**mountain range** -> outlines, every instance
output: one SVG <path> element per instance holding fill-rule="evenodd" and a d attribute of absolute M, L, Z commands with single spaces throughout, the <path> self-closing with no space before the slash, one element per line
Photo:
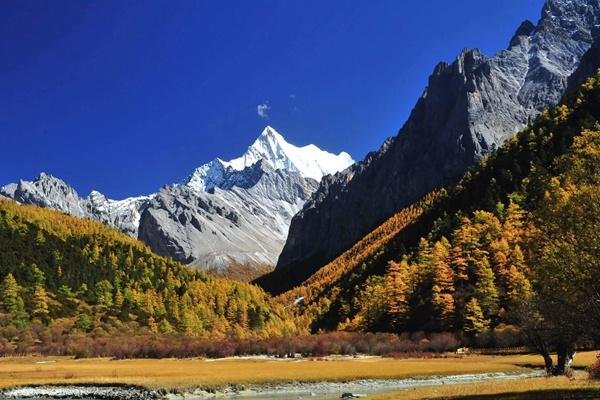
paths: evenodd
<path fill-rule="evenodd" d="M 489 58 L 477 49 L 464 49 L 452 63 L 441 62 L 435 68 L 408 119 L 396 135 L 385 141 L 379 150 L 370 153 L 356 164 L 347 153 L 330 154 L 313 145 L 298 147 L 290 144 L 271 127 L 267 127 L 241 157 L 227 161 L 217 158 L 197 168 L 184 181 L 162 187 L 157 193 L 115 201 L 96 191 L 83 198 L 64 181 L 42 172 L 34 181 L 20 181 L 0 188 L 0 195 L 23 203 L 53 208 L 77 216 L 101 221 L 145 242 L 153 251 L 193 266 L 224 273 L 233 265 L 250 271 L 276 266 L 275 271 L 257 282 L 276 294 L 299 284 L 342 253 L 397 212 L 438 188 L 451 186 L 471 167 L 489 155 L 546 109 L 558 103 L 564 93 L 594 71 L 600 52 L 600 0 L 547 0 L 537 23 L 525 21 L 517 28 L 506 49 Z"/>
<path fill-rule="evenodd" d="M 519 26 L 506 49 L 489 58 L 476 49 L 464 49 L 453 63 L 442 62 L 436 66 L 422 95 L 418 100 L 408 119 L 397 135 L 389 139 L 376 151 L 343 172 L 323 179 L 318 189 L 292 221 L 287 240 L 274 273 L 260 281 L 263 286 L 275 292 L 288 289 L 298 284 L 324 265 L 346 250 L 392 215 L 435 189 L 451 185 L 470 167 L 495 150 L 545 109 L 556 104 L 564 93 L 570 78 L 600 32 L 600 0 L 547 0 L 543 7 L 541 18 L 536 24 L 527 20 Z"/>
<path fill-rule="evenodd" d="M 79 197 L 76 190 L 60 179 L 42 172 L 34 181 L 20 181 L 0 188 L 0 194 L 21 203 L 56 209 L 72 215 L 101 221 L 145 242 L 155 253 L 201 268 L 223 273 L 233 264 L 253 268 L 274 266 L 285 240 L 291 219 L 315 190 L 322 177 L 342 170 L 354 162 L 346 152 L 335 155 L 321 150 L 313 145 L 297 147 L 289 143 L 269 125 L 241 157 L 228 161 L 217 158 L 199 167 L 182 182 L 162 187 L 158 193 L 119 200 L 109 199 L 98 191 L 93 191 L 86 197 Z"/>

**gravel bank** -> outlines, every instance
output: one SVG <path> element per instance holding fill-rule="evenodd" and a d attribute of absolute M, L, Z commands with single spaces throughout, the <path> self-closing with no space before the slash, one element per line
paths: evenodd
<path fill-rule="evenodd" d="M 156 391 L 152 391 L 137 387 L 115 386 L 94 386 L 78 385 L 76 386 L 42 386 L 13 388 L 0 391 L 0 399 L 79 399 L 102 400 L 152 400 L 165 398 Z"/>

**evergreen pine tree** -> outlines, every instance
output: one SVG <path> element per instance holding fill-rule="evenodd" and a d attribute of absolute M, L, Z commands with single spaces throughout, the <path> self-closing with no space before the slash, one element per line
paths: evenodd
<path fill-rule="evenodd" d="M 475 266 L 476 270 L 476 274 L 475 295 L 484 314 L 487 318 L 495 316 L 498 310 L 498 301 L 499 299 L 498 290 L 495 283 L 495 277 L 487 257 L 482 251 L 477 251 L 481 255 L 477 259 Z"/>
<path fill-rule="evenodd" d="M 25 310 L 25 305 L 21 293 L 21 289 L 14 277 L 10 272 L 5 278 L 2 285 L 2 300 L 4 308 L 10 315 L 10 322 L 18 328 L 22 328 L 28 325 L 29 317 Z"/>
<path fill-rule="evenodd" d="M 476 298 L 473 297 L 467 304 L 465 310 L 464 325 L 463 330 L 467 333 L 471 334 L 475 334 L 483 332 L 489 329 L 490 321 L 484 317 L 483 311 L 478 302 Z"/>

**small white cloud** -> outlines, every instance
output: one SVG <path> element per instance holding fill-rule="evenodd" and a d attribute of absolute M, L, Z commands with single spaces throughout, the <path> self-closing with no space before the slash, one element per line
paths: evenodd
<path fill-rule="evenodd" d="M 268 103 L 268 101 L 267 101 L 262 104 L 257 105 L 257 113 L 260 117 L 265 119 L 269 118 L 268 112 L 271 108 Z"/>

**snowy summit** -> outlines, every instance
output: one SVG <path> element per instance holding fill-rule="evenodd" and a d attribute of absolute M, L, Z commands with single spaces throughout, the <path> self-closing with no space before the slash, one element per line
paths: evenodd
<path fill-rule="evenodd" d="M 334 174 L 345 169 L 355 162 L 346 151 L 336 155 L 323 150 L 312 144 L 301 147 L 288 143 L 283 136 L 270 126 L 267 126 L 260 135 L 241 157 L 226 161 L 217 158 L 199 167 L 190 175 L 185 183 L 189 187 L 203 191 L 210 190 L 215 187 L 222 187 L 225 182 L 238 171 L 242 171 L 260 161 L 276 170 L 284 170 L 297 173 L 306 178 L 310 178 L 319 182 L 325 175 Z"/>
<path fill-rule="evenodd" d="M 320 181 L 324 175 L 337 173 L 355 162 L 348 153 L 342 152 L 337 155 L 324 151 L 312 144 L 302 147 L 295 146 L 287 142 L 284 137 L 271 127 L 267 126 L 256 140 L 247 150 L 243 156 L 224 163 L 236 170 L 241 170 L 263 159 L 275 169 L 283 169 L 300 173 L 304 178 L 310 178 Z"/>

